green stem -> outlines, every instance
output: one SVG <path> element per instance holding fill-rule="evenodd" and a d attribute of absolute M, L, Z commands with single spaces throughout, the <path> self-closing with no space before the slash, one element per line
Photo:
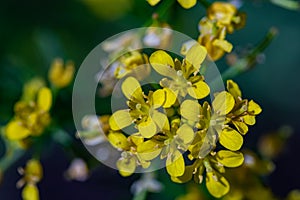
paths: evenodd
<path fill-rule="evenodd" d="M 271 28 L 260 43 L 245 57 L 241 59 L 240 59 L 232 66 L 223 73 L 222 74 L 223 81 L 234 77 L 251 69 L 256 64 L 256 60 L 257 56 L 265 50 L 270 44 L 277 34 L 277 29 L 275 28 Z"/>
<path fill-rule="evenodd" d="M 13 164 L 20 158 L 24 155 L 25 151 L 21 149 L 17 148 L 12 148 L 14 149 L 9 149 L 8 151 L 3 157 L 0 161 L 0 169 L 2 173 L 4 172 Z"/>
<path fill-rule="evenodd" d="M 174 1 L 175 0 L 165 0 L 163 1 L 159 4 L 157 9 L 155 13 L 158 17 L 159 18 L 165 18 L 165 14 L 166 15 L 169 8 L 173 5 Z M 153 18 L 149 19 L 149 20 L 145 22 L 143 26 L 146 27 L 150 26 L 153 22 Z"/>
<path fill-rule="evenodd" d="M 146 190 L 142 190 L 141 192 L 135 195 L 134 194 L 133 200 L 146 200 L 147 195 L 147 191 Z"/>

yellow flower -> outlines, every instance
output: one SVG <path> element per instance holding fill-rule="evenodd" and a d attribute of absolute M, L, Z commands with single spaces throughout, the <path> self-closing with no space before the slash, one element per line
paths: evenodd
<path fill-rule="evenodd" d="M 212 60 L 218 60 L 223 56 L 225 52 L 229 53 L 232 49 L 232 44 L 225 39 L 227 33 L 232 33 L 236 29 L 242 28 L 245 23 L 245 18 L 246 16 L 242 13 L 237 12 L 237 10 L 232 4 L 224 2 L 213 2 L 207 10 L 207 17 L 202 18 L 199 23 L 199 27 L 200 35 L 198 38 L 198 42 L 206 48 L 208 53 Z"/>
<path fill-rule="evenodd" d="M 234 152 L 226 150 L 222 150 L 216 153 L 212 153 L 203 159 L 196 159 L 192 165 L 186 166 L 185 171 L 183 175 L 178 177 L 170 177 L 175 182 L 180 183 L 184 183 L 190 180 L 194 177 L 195 182 L 199 183 L 203 183 L 203 174 L 206 170 L 206 186 L 209 192 L 215 197 L 219 198 L 223 196 L 229 192 L 230 187 L 229 183 L 224 176 L 220 175 L 225 172 L 225 166 L 230 168 L 239 166 L 243 163 L 244 159 L 243 154 L 239 152 Z"/>
<path fill-rule="evenodd" d="M 148 59 L 147 55 L 143 54 L 138 51 L 129 51 L 132 48 L 127 49 L 121 45 L 119 40 L 123 40 L 121 38 L 116 41 L 112 41 L 104 44 L 103 48 L 105 47 L 116 46 L 119 51 L 115 49 L 110 54 L 110 60 L 115 60 L 109 66 L 109 68 L 104 70 L 104 68 L 99 74 L 99 78 L 100 76 L 99 82 L 101 83 L 100 94 L 102 96 L 107 96 L 111 94 L 113 90 L 117 80 L 130 75 L 137 77 L 138 80 L 142 80 L 149 75 L 151 69 L 148 63 Z M 124 49 L 131 52 L 123 53 Z M 130 44 L 131 40 L 127 42 Z M 110 45 L 110 43 L 114 43 Z M 122 49 L 123 51 L 119 50 Z"/>
<path fill-rule="evenodd" d="M 57 88 L 63 88 L 69 85 L 72 80 L 73 80 L 75 69 L 73 62 L 67 62 L 65 68 L 63 61 L 60 59 L 55 59 L 51 65 L 50 69 L 48 73 L 48 78 L 51 84 Z"/>
<path fill-rule="evenodd" d="M 122 84 L 122 91 L 128 100 L 128 105 L 129 109 L 119 110 L 113 113 L 109 121 L 110 126 L 112 130 L 117 131 L 122 129 L 132 124 L 136 125 L 139 132 L 142 136 L 146 138 L 150 138 L 161 130 L 164 126 L 168 125 L 168 120 L 165 114 L 161 113 L 156 109 L 167 103 L 165 96 L 160 96 L 165 94 L 165 90 L 158 90 L 154 92 L 150 91 L 147 97 L 143 93 L 139 83 L 136 79 L 132 77 L 127 77 Z"/>
<path fill-rule="evenodd" d="M 236 13 L 237 11 L 237 10 L 234 5 L 231 4 L 226 2 L 214 2 L 207 10 L 207 15 L 210 20 L 214 20 L 223 25 L 228 25 L 231 23 L 232 19 Z"/>
<path fill-rule="evenodd" d="M 229 53 L 232 49 L 232 44 L 225 40 L 226 34 L 226 28 L 224 27 L 218 28 L 215 23 L 214 23 L 210 20 L 207 18 L 203 18 L 199 23 L 200 35 L 198 39 L 199 44 L 203 45 L 207 50 L 207 52 L 211 59 L 215 61 L 219 59 L 223 56 L 225 52 Z"/>
<path fill-rule="evenodd" d="M 201 99 L 205 97 L 209 94 L 210 90 L 209 86 L 204 82 L 204 77 L 198 74 L 200 67 L 206 56 L 206 51 L 204 47 L 198 44 L 193 45 L 187 53 L 185 58 L 182 63 L 177 59 L 173 60 L 170 55 L 165 52 L 161 50 L 155 52 L 151 55 L 149 59 L 150 63 L 156 72 L 157 72 L 161 75 L 168 77 L 161 79 L 160 84 L 162 87 L 170 89 L 174 93 L 176 94 L 176 97 L 184 97 L 188 94 L 196 99 Z"/>
<path fill-rule="evenodd" d="M 25 176 L 20 180 L 18 181 L 17 186 L 18 188 L 25 186 L 22 191 L 22 196 L 23 200 L 38 200 L 39 198 L 39 193 L 38 189 L 36 185 L 42 179 L 43 175 L 43 170 L 41 164 L 38 160 L 34 159 L 32 159 L 28 161 L 25 167 L 25 169 L 21 168 L 19 169 L 19 173 Z"/>
<path fill-rule="evenodd" d="M 158 136 L 151 139 L 138 145 L 137 150 L 141 158 L 145 160 L 149 161 L 155 158 L 160 154 L 160 158 L 162 159 L 166 158 L 166 168 L 168 173 L 172 176 L 180 176 L 184 173 L 185 165 L 184 159 L 182 154 L 180 150 L 186 151 L 189 145 L 194 139 L 194 131 L 189 125 L 185 124 L 180 125 L 180 119 L 173 119 L 171 123 L 170 127 L 165 127 L 162 132 L 163 136 L 158 137 Z"/>
<path fill-rule="evenodd" d="M 110 131 L 108 135 L 108 140 L 111 144 L 114 147 L 120 151 L 122 151 L 121 156 L 118 160 L 116 164 L 120 174 L 123 176 L 129 176 L 133 173 L 134 173 L 136 169 L 138 166 L 142 166 L 143 168 L 147 168 L 151 165 L 150 161 L 146 161 L 141 157 L 137 151 L 137 146 L 143 142 L 144 141 L 143 137 L 140 136 L 136 134 L 127 137 L 121 132 Z"/>
<path fill-rule="evenodd" d="M 214 22 L 216 22 L 218 27 L 226 27 L 226 32 L 231 33 L 235 30 L 234 29 L 243 27 L 245 23 L 245 15 L 241 13 L 238 13 L 238 12 L 234 5 L 231 4 L 226 2 L 214 2 L 207 10 L 207 15 L 208 19 Z"/>
<path fill-rule="evenodd" d="M 197 2 L 197 0 L 177 0 L 180 5 L 184 8 L 187 9 L 191 8 L 195 6 Z M 154 6 L 158 4 L 161 0 L 147 0 L 148 3 L 152 6 Z"/>
<path fill-rule="evenodd" d="M 52 104 L 52 96 L 51 92 L 49 88 L 43 87 L 38 92 L 36 96 L 36 101 L 31 101 L 27 102 L 21 101 L 15 104 L 15 117 L 6 125 L 5 131 L 6 137 L 10 140 L 21 140 L 26 138 L 29 136 L 33 136 L 40 135 L 48 125 L 50 121 L 49 111 Z"/>
<path fill-rule="evenodd" d="M 227 89 L 229 92 L 224 91 L 217 94 L 212 103 L 213 112 L 211 114 L 211 109 L 208 103 L 204 103 L 202 108 L 196 101 L 190 100 L 186 100 L 182 103 L 180 108 L 181 112 L 181 115 L 192 123 L 196 123 L 195 126 L 203 130 L 205 134 L 203 143 L 201 143 L 198 156 L 203 157 L 209 153 L 216 145 L 217 139 L 218 138 L 221 145 L 230 150 L 235 151 L 239 150 L 243 143 L 243 138 L 240 134 L 245 135 L 248 131 L 248 125 L 255 125 L 255 116 L 259 114 L 262 111 L 259 105 L 253 101 L 243 100 L 241 97 L 241 92 L 239 89 L 237 84 L 231 80 L 227 80 Z M 232 124 L 235 129 L 227 125 Z M 200 134 L 204 134 L 201 131 Z"/>
<path fill-rule="evenodd" d="M 262 111 L 261 107 L 256 103 L 252 100 L 248 101 L 247 99 L 242 100 L 242 95 L 240 90 L 237 84 L 231 80 L 227 80 L 227 89 L 232 97 L 231 98 L 235 100 L 235 105 L 231 111 L 226 116 L 228 123 L 233 124 L 238 131 L 239 132 L 244 135 L 248 132 L 248 125 L 254 125 L 256 122 L 255 116 L 261 113 Z"/>
<path fill-rule="evenodd" d="M 121 56 L 113 65 L 116 65 L 114 73 L 115 77 L 115 78 L 120 79 L 124 77 L 130 73 L 133 74 L 138 72 L 134 70 L 138 70 L 137 68 L 138 66 L 142 66 L 144 71 L 143 70 L 144 76 L 150 72 L 146 72 L 150 70 L 148 65 L 146 65 L 148 62 L 148 57 L 144 54 L 141 53 L 137 51 L 131 51 Z M 141 77 L 137 76 L 135 77 L 139 77 L 139 78 Z"/>

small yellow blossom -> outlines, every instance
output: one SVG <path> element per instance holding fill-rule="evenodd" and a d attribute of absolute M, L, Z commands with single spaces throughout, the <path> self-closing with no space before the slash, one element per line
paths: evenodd
<path fill-rule="evenodd" d="M 48 74 L 48 78 L 51 84 L 57 88 L 63 88 L 69 85 L 72 80 L 73 80 L 75 69 L 73 62 L 67 62 L 65 66 L 64 65 L 63 61 L 60 59 L 55 59 L 51 65 Z"/>
<path fill-rule="evenodd" d="M 205 97 L 209 94 L 210 90 L 209 86 L 204 82 L 204 77 L 198 74 L 200 67 L 206 56 L 206 51 L 204 47 L 199 45 L 200 44 L 195 44 L 187 53 L 185 58 L 182 63 L 177 59 L 173 60 L 170 55 L 165 52 L 161 50 L 155 52 L 151 55 L 149 59 L 150 63 L 155 70 L 157 72 L 161 75 L 168 77 L 161 79 L 160 84 L 163 87 L 169 89 L 175 93 L 177 97 L 184 97 L 188 94 L 194 98 L 201 99 Z"/>
<path fill-rule="evenodd" d="M 207 16 L 209 20 L 216 22 L 218 27 L 226 27 L 226 32 L 231 33 L 233 32 L 235 28 L 241 28 L 245 23 L 245 15 L 238 12 L 236 8 L 233 4 L 225 2 L 215 2 L 208 8 L 207 12 Z"/>
<path fill-rule="evenodd" d="M 203 174 L 206 170 L 206 179 L 205 183 L 208 190 L 213 196 L 219 198 L 223 196 L 229 192 L 230 187 L 229 183 L 226 178 L 221 174 L 225 172 L 225 166 L 230 168 L 239 166 L 243 163 L 244 159 L 243 154 L 239 152 L 234 152 L 226 150 L 222 150 L 220 151 L 209 155 L 203 159 L 196 159 L 192 165 L 186 166 L 185 171 L 183 175 L 178 177 L 170 177 L 175 182 L 180 183 L 184 183 L 190 180 L 194 177 L 194 180 L 199 183 L 203 183 Z"/>
<path fill-rule="evenodd" d="M 143 71 L 143 73 L 148 74 L 146 71 L 149 70 L 149 67 L 146 67 L 148 62 L 148 57 L 144 54 L 141 53 L 137 51 L 131 51 L 121 56 L 115 64 L 116 64 L 116 67 L 114 72 L 115 76 L 118 79 L 120 79 L 132 72 L 133 76 L 136 69 L 137 71 L 137 67 L 142 66 L 145 71 Z M 136 77 L 137 77 L 141 78 L 137 75 Z M 144 64 L 145 66 L 145 67 L 143 66 Z"/>
<path fill-rule="evenodd" d="M 122 91 L 128 100 L 128 105 L 130 109 L 119 110 L 114 113 L 113 114 L 110 119 L 109 122 L 111 129 L 115 131 L 120 130 L 132 124 L 136 124 L 139 132 L 142 136 L 146 138 L 150 138 L 162 129 L 168 122 L 167 117 L 162 113 L 157 110 L 157 108 L 161 107 L 165 102 L 153 97 L 160 96 L 156 94 L 165 92 L 160 90 L 153 92 L 149 92 L 148 97 L 143 94 L 141 87 L 139 83 L 136 79 L 132 77 L 127 77 L 122 84 Z"/>
<path fill-rule="evenodd" d="M 43 175 L 43 170 L 41 165 L 39 161 L 35 159 L 32 159 L 28 161 L 25 167 L 25 169 L 21 168 L 19 170 L 20 174 L 24 176 L 21 180 L 18 181 L 17 186 L 18 188 L 25 186 L 22 191 L 22 196 L 23 200 L 39 200 L 39 193 L 38 189 L 36 185 L 42 179 Z"/>
<path fill-rule="evenodd" d="M 120 151 L 122 151 L 121 156 L 118 160 L 116 164 L 120 174 L 123 176 L 129 176 L 134 173 L 136 169 L 138 166 L 142 166 L 143 168 L 147 168 L 151 165 L 150 161 L 146 161 L 141 157 L 137 151 L 137 146 L 143 142 L 144 141 L 143 137 L 140 136 L 136 134 L 126 137 L 123 133 L 119 132 L 111 131 L 108 135 L 108 140 L 112 145 L 113 146 Z"/>
<path fill-rule="evenodd" d="M 119 50 L 122 49 L 123 51 L 125 47 L 118 47 L 119 51 L 115 50 L 116 52 L 111 53 L 111 59 L 113 62 L 109 65 L 108 69 L 102 70 L 99 74 L 100 79 L 98 80 L 101 84 L 100 93 L 101 96 L 107 96 L 111 94 L 118 79 L 131 75 L 135 77 L 139 80 L 143 80 L 143 79 L 150 74 L 150 67 L 148 63 L 148 56 L 138 51 L 130 51 L 125 53 Z M 118 42 L 116 45 L 120 45 Z M 110 45 L 104 45 L 105 47 Z"/>
<path fill-rule="evenodd" d="M 50 122 L 50 118 L 49 111 L 51 107 L 52 103 L 52 94 L 49 88 L 43 86 L 36 95 L 36 100 L 27 102 L 20 101 L 15 104 L 15 116 L 7 125 L 5 129 L 6 137 L 10 140 L 21 140 L 26 138 L 29 136 L 36 136 L 41 134 Z"/>
<path fill-rule="evenodd" d="M 213 2 L 207 10 L 207 16 L 202 18 L 199 23 L 199 28 L 200 34 L 197 41 L 207 49 L 208 54 L 213 61 L 220 59 L 227 51 L 227 53 L 231 52 L 233 47 L 232 44 L 225 39 L 227 33 L 233 33 L 235 29 L 238 29 L 243 27 L 245 23 L 245 15 L 238 12 L 234 5 L 226 2 Z"/>
<path fill-rule="evenodd" d="M 198 39 L 199 44 L 204 45 L 207 50 L 208 54 L 213 61 L 220 59 L 223 56 L 225 52 L 229 53 L 232 49 L 232 44 L 225 40 L 226 34 L 226 28 L 224 27 L 218 28 L 215 23 L 212 22 L 212 21 L 205 17 L 199 23 L 200 35 Z"/>

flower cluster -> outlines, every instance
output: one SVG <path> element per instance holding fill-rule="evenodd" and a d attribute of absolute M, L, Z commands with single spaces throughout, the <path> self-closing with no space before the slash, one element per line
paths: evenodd
<path fill-rule="evenodd" d="M 28 94 L 32 99 L 25 98 L 20 101 L 16 103 L 14 108 L 15 114 L 14 118 L 7 124 L 5 131 L 6 135 L 9 140 L 16 140 L 20 141 L 30 136 L 39 136 L 50 123 L 50 118 L 49 111 L 51 107 L 52 103 L 52 94 L 49 88 L 42 86 L 44 87 L 37 88 L 33 84 L 34 87 L 33 92 Z M 29 90 L 24 89 L 24 94 Z M 28 89 L 30 87 L 24 87 Z M 32 85 L 30 82 L 29 85 Z M 32 82 L 36 82 L 35 80 Z"/>
<path fill-rule="evenodd" d="M 144 89 L 138 80 L 132 76 L 125 76 L 120 88 L 127 100 L 127 108 L 115 111 L 109 119 L 108 141 L 122 154 L 116 164 L 121 175 L 128 176 L 135 172 L 138 167 L 148 169 L 155 159 L 165 160 L 165 165 L 168 173 L 173 181 L 179 183 L 187 182 L 194 177 L 195 182 L 200 183 L 205 179 L 207 189 L 214 197 L 221 197 L 228 193 L 230 187 L 229 183 L 222 174 L 225 173 L 225 167 L 238 167 L 244 162 L 243 154 L 239 150 L 243 143 L 243 137 L 248 131 L 248 125 L 255 124 L 255 116 L 261 112 L 261 107 L 252 100 L 242 99 L 241 91 L 236 83 L 231 80 L 227 81 L 227 90 L 215 94 L 214 100 L 210 103 L 204 100 L 210 93 L 210 88 L 199 70 L 207 54 L 206 48 L 197 44 L 190 48 L 182 61 L 173 58 L 163 50 L 154 51 L 149 58 L 150 66 L 162 77 L 158 85 L 150 85 L 148 90 Z"/>
<path fill-rule="evenodd" d="M 221 58 L 226 51 L 227 53 L 231 52 L 233 47 L 231 43 L 226 40 L 226 34 L 228 33 L 232 34 L 235 30 L 243 27 L 245 23 L 245 18 L 246 18 L 245 14 L 238 12 L 235 6 L 229 3 L 223 2 L 213 2 L 207 10 L 207 15 L 200 20 L 199 24 L 199 28 L 200 34 L 198 38 L 198 42 L 206 48 L 208 52 L 208 54 L 212 60 L 217 60 Z M 191 42 L 187 42 L 183 47 L 185 49 L 189 48 Z M 183 54 L 185 52 L 183 49 Z"/>
<path fill-rule="evenodd" d="M 224 2 L 214 2 L 207 10 L 207 17 L 202 18 L 199 23 L 199 27 L 200 35 L 198 39 L 198 42 L 206 47 L 210 56 L 213 60 L 217 60 L 223 56 L 225 52 L 231 52 L 232 48 L 232 44 L 228 42 L 225 38 L 227 33 L 233 33 L 235 29 L 238 29 L 243 27 L 245 23 L 245 14 L 238 12 L 234 5 Z"/>

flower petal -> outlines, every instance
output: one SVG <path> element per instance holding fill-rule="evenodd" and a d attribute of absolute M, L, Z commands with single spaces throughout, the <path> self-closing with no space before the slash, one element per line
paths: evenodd
<path fill-rule="evenodd" d="M 257 115 L 262 112 L 262 110 L 260 106 L 252 100 L 250 100 L 248 106 L 248 111 L 250 114 Z"/>
<path fill-rule="evenodd" d="M 115 148 L 124 150 L 128 148 L 130 146 L 126 136 L 123 134 L 119 132 L 112 132 L 108 134 L 108 139 L 109 141 Z"/>
<path fill-rule="evenodd" d="M 177 94 L 175 92 L 168 88 L 165 88 L 163 89 L 165 93 L 165 101 L 163 106 L 164 108 L 168 108 L 172 106 L 176 101 L 177 97 Z"/>
<path fill-rule="evenodd" d="M 225 128 L 221 133 L 219 139 L 220 144 L 226 148 L 233 151 L 236 151 L 240 149 L 243 143 L 243 137 L 235 130 L 231 128 Z"/>
<path fill-rule="evenodd" d="M 118 169 L 120 174 L 125 177 L 128 176 L 130 176 L 133 172 L 134 174 L 134 172 L 136 168 L 136 162 L 134 158 L 132 157 L 128 157 L 130 158 L 121 158 L 117 161 L 116 165 Z"/>
<path fill-rule="evenodd" d="M 184 8 L 187 9 L 191 8 L 196 5 L 197 1 L 198 0 L 177 0 L 180 5 Z"/>
<path fill-rule="evenodd" d="M 146 138 L 150 138 L 156 134 L 157 132 L 157 128 L 155 122 L 150 118 L 152 117 L 148 117 L 146 121 L 139 124 L 138 123 L 138 128 L 139 132 L 142 136 Z"/>
<path fill-rule="evenodd" d="M 248 131 L 248 126 L 243 122 L 236 121 L 232 121 L 233 124 L 241 134 L 245 135 Z"/>
<path fill-rule="evenodd" d="M 199 120 L 200 111 L 201 107 L 197 101 L 195 100 L 186 100 L 181 104 L 180 108 L 180 112 L 181 116 L 182 116 L 187 119 L 191 121 L 195 122 Z"/>
<path fill-rule="evenodd" d="M 255 116 L 251 115 L 246 115 L 242 117 L 244 118 L 243 119 L 246 124 L 250 125 L 254 125 L 256 122 Z"/>
<path fill-rule="evenodd" d="M 189 95 L 193 97 L 193 98 L 200 99 L 204 98 L 210 93 L 210 89 L 208 85 L 204 82 L 203 81 L 199 81 L 194 84 L 193 85 L 193 86 L 188 88 L 188 91 Z"/>
<path fill-rule="evenodd" d="M 180 138 L 183 143 L 184 144 L 188 144 L 192 142 L 193 140 L 195 135 L 193 130 L 189 125 L 185 124 L 184 124 L 177 130 L 176 134 L 178 138 Z"/>
<path fill-rule="evenodd" d="M 169 122 L 169 121 L 166 115 L 160 112 L 155 110 L 155 112 L 154 110 L 151 116 L 154 121 L 158 127 L 159 128 L 158 131 L 164 130 L 168 130 L 170 129 Z"/>
<path fill-rule="evenodd" d="M 229 192 L 230 188 L 230 186 L 228 182 L 223 176 L 219 175 L 219 176 L 217 175 L 213 172 L 207 172 L 206 175 L 206 186 L 210 194 L 217 198 L 219 198 L 223 196 Z"/>
<path fill-rule="evenodd" d="M 216 157 L 219 163 L 220 163 L 226 167 L 237 167 L 241 165 L 244 161 L 244 157 L 242 153 L 240 152 L 234 152 L 226 150 L 219 150 L 221 151 L 217 152 Z"/>
<path fill-rule="evenodd" d="M 50 89 L 46 87 L 44 87 L 40 89 L 38 93 L 37 100 L 37 104 L 40 109 L 44 111 L 48 111 L 50 108 L 52 104 L 52 94 Z"/>
<path fill-rule="evenodd" d="M 12 121 L 8 123 L 5 129 L 5 131 L 6 135 L 9 140 L 20 140 L 25 138 L 29 136 L 30 135 L 30 131 L 26 128 L 23 126 L 22 126 L 21 122 L 17 121 Z"/>
<path fill-rule="evenodd" d="M 157 52 L 152 53 L 149 59 L 149 61 L 152 66 L 156 72 L 164 76 L 166 76 L 175 79 L 177 75 L 176 70 L 174 70 L 174 62 L 171 56 L 164 51 L 160 50 L 156 51 Z"/>
<path fill-rule="evenodd" d="M 167 157 L 166 164 L 166 168 L 169 175 L 175 177 L 182 176 L 184 173 L 185 169 L 185 165 L 184 160 L 182 154 L 178 151 L 176 150 L 172 155 Z"/>
<path fill-rule="evenodd" d="M 207 52 L 206 48 L 198 43 L 197 43 L 191 47 L 188 51 L 185 59 L 190 63 L 197 69 L 199 69 L 201 64 L 204 60 L 206 58 Z"/>
<path fill-rule="evenodd" d="M 133 99 L 133 98 L 137 99 L 141 101 L 143 101 L 143 99 L 142 90 L 138 81 L 138 80 L 133 77 L 128 77 L 128 78 L 124 80 L 121 87 L 122 89 L 123 94 L 125 95 L 127 99 Z"/>
<path fill-rule="evenodd" d="M 185 183 L 191 180 L 193 176 L 193 172 L 195 167 L 192 165 L 190 166 L 186 166 L 185 169 L 184 174 L 181 176 L 177 177 L 171 176 L 171 180 L 176 183 Z"/>
<path fill-rule="evenodd" d="M 154 93 L 153 91 L 152 100 L 154 108 L 156 108 L 161 107 L 164 103 L 166 99 L 166 95 L 164 90 L 162 89 L 160 89 L 156 90 Z"/>
<path fill-rule="evenodd" d="M 235 98 L 242 97 L 241 91 L 238 85 L 238 84 L 231 80 L 227 80 L 227 89 L 230 94 Z"/>
<path fill-rule="evenodd" d="M 222 91 L 216 96 L 212 103 L 213 108 L 216 113 L 220 115 L 225 115 L 229 113 L 233 108 L 235 104 L 235 101 L 232 95 L 229 93 L 225 91 Z"/>
<path fill-rule="evenodd" d="M 230 43 L 226 40 L 215 39 L 212 44 L 214 44 L 212 45 L 220 48 L 226 52 L 228 53 L 231 52 L 233 47 L 231 43 Z"/>
<path fill-rule="evenodd" d="M 154 6 L 160 2 L 162 0 L 147 0 L 148 3 L 152 6 Z"/>
<path fill-rule="evenodd" d="M 151 160 L 157 157 L 160 153 L 162 149 L 159 145 L 159 144 L 153 141 L 153 140 L 149 140 L 145 142 L 144 142 L 137 146 L 137 150 L 139 157 L 143 160 Z"/>
<path fill-rule="evenodd" d="M 27 184 L 24 188 L 22 192 L 22 196 L 23 200 L 39 200 L 39 192 L 37 187 L 35 186 L 37 185 L 31 184 Z"/>
<path fill-rule="evenodd" d="M 129 110 L 119 110 L 115 112 L 114 112 L 110 118 L 109 121 L 110 128 L 113 130 L 120 130 L 132 124 L 132 119 L 129 113 Z"/>

